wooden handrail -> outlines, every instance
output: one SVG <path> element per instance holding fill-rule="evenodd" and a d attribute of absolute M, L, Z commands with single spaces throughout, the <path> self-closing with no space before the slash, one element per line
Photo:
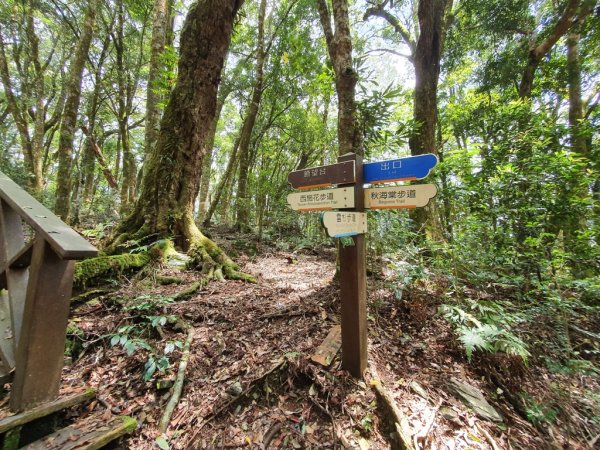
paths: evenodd
<path fill-rule="evenodd" d="M 59 391 L 72 287 L 75 260 L 97 255 L 97 249 L 0 171 L 0 337 L 0 381 L 4 382 L 14 373 L 10 401 L 11 410 L 18 412 L 55 399 Z M 23 221 L 34 230 L 34 237 L 26 243 Z"/>
<path fill-rule="evenodd" d="M 48 209 L 13 181 L 0 171 L 0 198 L 10 206 L 22 219 L 45 239 L 62 259 L 80 259 L 97 255 L 98 250 L 61 220 Z"/>

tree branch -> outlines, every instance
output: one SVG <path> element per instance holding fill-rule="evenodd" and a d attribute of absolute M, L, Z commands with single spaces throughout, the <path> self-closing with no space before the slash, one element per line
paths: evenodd
<path fill-rule="evenodd" d="M 537 60 L 541 59 L 568 30 L 572 24 L 572 19 L 576 14 L 580 4 L 581 0 L 569 0 L 561 16 L 550 33 L 543 42 L 536 46 L 532 51 L 534 56 Z"/>
<path fill-rule="evenodd" d="M 331 21 L 331 15 L 327 5 L 326 0 L 316 0 L 318 10 L 321 24 L 323 29 L 327 45 L 331 57 L 331 52 L 334 35 L 333 33 Z"/>
<path fill-rule="evenodd" d="M 389 12 L 383 9 L 385 2 L 383 4 L 367 9 L 363 17 L 364 22 L 371 17 L 377 17 L 382 18 L 388 22 L 393 27 L 394 31 L 400 35 L 410 50 L 412 56 L 413 58 L 416 51 L 416 43 L 406 28 L 400 23 L 398 19 Z"/>
<path fill-rule="evenodd" d="M 413 56 L 409 54 L 404 54 L 395 50 L 386 48 L 375 48 L 377 49 L 372 49 L 365 52 L 364 54 L 367 54 L 375 52 L 381 52 L 393 54 L 408 59 L 411 63 L 415 61 L 414 60 Z"/>

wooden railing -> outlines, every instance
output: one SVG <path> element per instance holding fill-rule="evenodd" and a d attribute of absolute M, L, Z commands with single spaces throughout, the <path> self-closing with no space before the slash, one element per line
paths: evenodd
<path fill-rule="evenodd" d="M 74 260 L 96 255 L 98 250 L 63 222 L 50 211 L 0 171 L 0 290 L 0 374 L 0 379 L 7 381 L 12 374 L 13 381 L 10 394 L 10 408 L 17 412 L 54 399 L 58 394 L 64 358 L 64 352 L 74 269 Z M 28 233 L 24 223 L 31 227 Z"/>

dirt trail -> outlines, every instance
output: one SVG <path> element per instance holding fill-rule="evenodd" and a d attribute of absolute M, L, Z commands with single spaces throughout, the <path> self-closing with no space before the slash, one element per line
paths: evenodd
<path fill-rule="evenodd" d="M 209 284 L 188 300 L 163 304 L 149 315 L 179 316 L 194 326 L 194 338 L 182 397 L 174 413 L 167 435 L 172 448 L 265 448 L 330 448 L 389 449 L 391 428 L 369 384 L 351 379 L 340 368 L 338 358 L 328 370 L 307 360 L 338 320 L 339 300 L 334 275 L 334 251 L 330 248 L 319 256 L 267 250 L 253 258 L 242 257 L 243 270 L 258 277 L 258 284 L 229 281 Z M 384 281 L 369 279 L 369 357 L 386 387 L 390 389 L 421 448 L 508 448 L 508 443 L 517 448 L 545 448 L 539 431 L 520 418 L 498 393 L 491 395 L 455 344 L 448 325 L 435 315 L 442 286 L 421 286 L 406 294 L 398 303 Z M 97 386 L 100 400 L 91 404 L 86 411 L 107 408 L 105 414 L 129 414 L 138 418 L 140 425 L 136 433 L 121 444 L 121 448 L 144 449 L 156 448 L 157 426 L 170 392 L 142 379 L 147 352 L 139 349 L 129 356 L 121 345 L 110 346 L 110 338 L 124 326 L 139 324 L 142 311 L 125 307 L 135 298 L 166 298 L 186 286 L 158 286 L 139 281 L 126 283 L 120 291 L 78 308 L 72 316 L 88 346 L 63 375 L 67 384 Z M 500 426 L 479 418 L 451 394 L 447 386 L 451 377 L 464 380 L 483 391 L 505 419 Z M 159 350 L 169 342 L 184 341 L 186 332 L 168 324 L 158 329 L 150 328 L 141 338 Z M 175 371 L 180 353 L 178 349 L 168 356 Z M 182 275 L 188 284 L 194 280 L 193 272 Z M 157 378 L 172 379 L 175 373 L 167 373 Z"/>

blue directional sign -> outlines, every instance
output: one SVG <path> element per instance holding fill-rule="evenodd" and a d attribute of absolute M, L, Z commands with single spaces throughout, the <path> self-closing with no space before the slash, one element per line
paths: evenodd
<path fill-rule="evenodd" d="M 398 159 L 368 163 L 363 165 L 365 183 L 380 183 L 407 180 L 412 180 L 425 178 L 436 165 L 438 161 L 437 155 L 432 154 L 425 154 L 421 155 L 413 156 Z"/>

